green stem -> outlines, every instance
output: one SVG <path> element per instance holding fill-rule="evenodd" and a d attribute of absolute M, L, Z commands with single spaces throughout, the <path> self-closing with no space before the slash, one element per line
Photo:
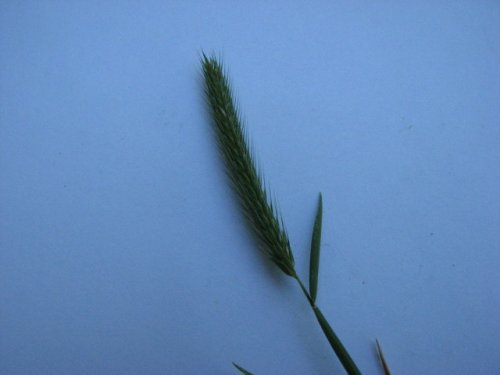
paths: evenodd
<path fill-rule="evenodd" d="M 360 371 L 352 359 L 347 350 L 342 343 L 334 331 L 331 327 L 319 308 L 314 302 L 310 295 L 303 284 L 299 277 L 295 274 L 295 278 L 299 284 L 311 307 L 324 333 L 332 348 L 336 354 L 343 366 L 346 371 L 349 375 L 361 375 Z"/>

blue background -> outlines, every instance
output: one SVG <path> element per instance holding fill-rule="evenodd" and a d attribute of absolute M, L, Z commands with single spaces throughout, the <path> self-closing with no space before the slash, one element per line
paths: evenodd
<path fill-rule="evenodd" d="M 281 210 L 294 249 L 298 272 L 307 280 L 308 250 L 318 191 L 324 194 L 323 242 L 318 303 L 365 374 L 381 374 L 374 351 L 374 338 L 380 339 L 394 374 L 500 374 L 500 203 L 497 195 L 500 183 L 500 4 L 496 1 L 370 1 L 262 2 L 204 1 L 64 1 L 20 2 L 3 0 L 0 7 L 0 374 L 235 374 L 231 360 L 258 374 L 343 374 L 297 285 L 280 273 L 254 248 L 224 174 L 203 100 L 199 58 L 202 51 L 221 56 L 229 72 L 257 158 Z"/>

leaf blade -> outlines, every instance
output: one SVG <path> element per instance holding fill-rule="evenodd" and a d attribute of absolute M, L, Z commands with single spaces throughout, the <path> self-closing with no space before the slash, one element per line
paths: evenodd
<path fill-rule="evenodd" d="M 309 282 L 309 289 L 311 298 L 314 304 L 317 296 L 318 280 L 319 272 L 320 254 L 321 242 L 322 220 L 322 212 L 323 208 L 322 195 L 320 192 L 316 215 L 313 230 L 311 242 L 310 259 Z"/>
<path fill-rule="evenodd" d="M 242 374 L 247 375 L 253 375 L 252 373 L 246 370 L 237 364 L 233 362 L 234 363 L 232 363 L 235 368 L 239 370 Z"/>
<path fill-rule="evenodd" d="M 379 342 L 377 338 L 376 343 L 376 348 L 379 359 L 385 375 L 391 375 L 391 373 L 388 365 L 382 350 L 380 343 Z"/>

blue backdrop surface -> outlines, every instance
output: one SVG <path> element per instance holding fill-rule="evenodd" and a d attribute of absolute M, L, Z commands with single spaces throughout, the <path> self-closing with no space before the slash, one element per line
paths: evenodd
<path fill-rule="evenodd" d="M 271 2 L 195 1 L 2 1 L 0 5 L 0 373 L 9 375 L 50 374 L 234 374 L 233 360 L 257 374 L 343 374 L 296 283 L 278 272 L 257 250 L 245 226 L 223 170 L 204 103 L 200 61 L 202 51 L 220 56 L 226 65 L 259 164 L 278 203 L 292 243 L 298 272 L 307 280 L 309 244 L 318 191 L 324 196 L 324 220 L 318 302 L 365 375 L 381 373 L 373 347 L 378 337 L 395 374 L 500 374 L 500 198 L 500 5 L 498 1 L 337 1 L 275 1 Z"/>

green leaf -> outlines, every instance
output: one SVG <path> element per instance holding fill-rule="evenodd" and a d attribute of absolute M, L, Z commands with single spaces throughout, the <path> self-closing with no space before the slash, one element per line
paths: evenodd
<path fill-rule="evenodd" d="M 311 243 L 310 260 L 309 287 L 310 295 L 313 302 L 315 303 L 317 294 L 318 278 L 319 271 L 320 253 L 321 241 L 322 219 L 322 195 L 320 192 L 317 211 L 314 224 Z"/>
<path fill-rule="evenodd" d="M 376 340 L 376 345 L 377 353 L 381 363 L 385 375 L 391 375 L 391 373 L 388 365 L 386 361 L 380 344 L 378 340 Z"/>
<path fill-rule="evenodd" d="M 253 375 L 252 373 L 246 370 L 240 366 L 233 362 L 233 365 L 242 373 L 246 375 Z"/>

